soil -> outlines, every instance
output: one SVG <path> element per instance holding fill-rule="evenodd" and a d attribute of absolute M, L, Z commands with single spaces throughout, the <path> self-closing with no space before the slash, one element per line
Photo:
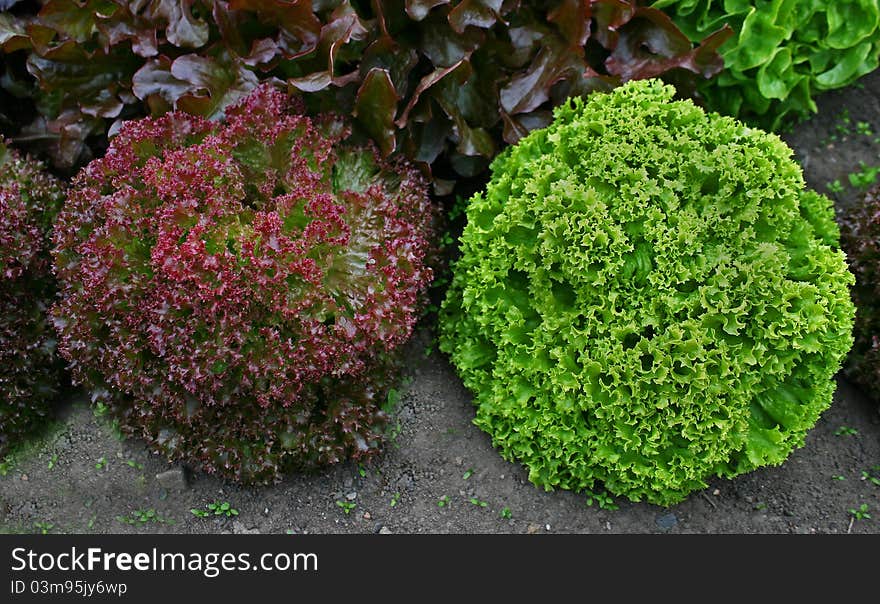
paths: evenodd
<path fill-rule="evenodd" d="M 618 509 L 569 491 L 544 492 L 528 482 L 523 467 L 504 461 L 492 447 L 489 438 L 471 423 L 474 414 L 471 399 L 445 357 L 433 349 L 431 327 L 422 326 L 409 346 L 409 378 L 398 410 L 399 432 L 380 459 L 363 468 L 349 462 L 314 475 L 294 475 L 272 487 L 244 488 L 178 468 L 148 453 L 142 442 L 121 440 L 105 419 L 95 415 L 84 392 L 73 393 L 62 406 L 60 421 L 17 456 L 0 481 L 0 532 L 131 533 L 646 533 L 880 533 L 880 488 L 861 474 L 880 464 L 880 417 L 877 406 L 842 377 L 833 404 L 808 436 L 806 444 L 779 467 L 765 468 L 731 480 L 714 479 L 708 488 L 669 508 L 616 499 Z M 847 208 L 861 193 L 847 182 L 849 173 L 880 162 L 880 71 L 852 87 L 820 97 L 818 114 L 782 137 L 795 149 L 809 185 L 827 194 L 827 183 L 840 180 L 844 191 L 833 195 L 838 208 Z M 229 503 L 239 514 L 196 517 L 190 509 L 204 510 L 211 502 Z M 865 503 L 873 514 L 873 519 L 855 519 L 848 511 Z M 862 121 L 876 132 L 868 135 Z"/>

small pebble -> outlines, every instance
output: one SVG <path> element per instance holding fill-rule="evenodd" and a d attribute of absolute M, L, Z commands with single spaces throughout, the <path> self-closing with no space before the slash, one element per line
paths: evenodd
<path fill-rule="evenodd" d="M 677 523 L 677 517 L 672 513 L 668 513 L 657 517 L 655 521 L 658 527 L 664 530 L 668 530 L 674 527 Z"/>

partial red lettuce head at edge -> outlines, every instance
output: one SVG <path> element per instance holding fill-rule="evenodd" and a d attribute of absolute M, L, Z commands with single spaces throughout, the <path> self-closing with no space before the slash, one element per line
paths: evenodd
<path fill-rule="evenodd" d="M 59 210 L 63 196 L 59 182 L 46 173 L 42 164 L 9 148 L 0 139 L 0 458 L 25 437 L 46 422 L 59 387 L 61 370 L 55 352 L 54 334 L 46 315 L 54 290 L 48 243 L 52 220 Z"/>
<path fill-rule="evenodd" d="M 850 270 L 854 273 L 856 283 L 852 290 L 853 300 L 856 306 L 856 313 L 854 333 L 855 342 L 846 367 L 847 375 L 861 386 L 876 402 L 880 403 L 880 186 L 871 189 L 856 206 L 848 210 L 842 222 L 841 243 L 847 254 Z"/>
<path fill-rule="evenodd" d="M 422 295 L 433 274 L 424 261 L 432 234 L 432 211 L 422 176 L 405 163 L 382 161 L 373 147 L 347 144 L 348 127 L 334 116 L 305 117 L 280 92 L 264 84 L 229 110 L 222 124 L 178 112 L 125 124 L 104 158 L 92 162 L 76 177 L 55 232 L 55 258 L 62 299 L 52 310 L 62 353 L 70 362 L 74 380 L 92 388 L 96 398 L 105 399 L 127 433 L 144 438 L 155 451 L 225 477 L 246 482 L 272 482 L 286 470 L 368 457 L 379 450 L 387 417 L 382 407 L 399 346 L 408 338 L 417 319 Z"/>

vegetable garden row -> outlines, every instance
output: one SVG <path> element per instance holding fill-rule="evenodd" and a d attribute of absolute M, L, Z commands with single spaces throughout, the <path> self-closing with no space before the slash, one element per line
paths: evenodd
<path fill-rule="evenodd" d="M 537 487 L 593 490 L 669 506 L 721 478 L 784 462 L 830 406 L 841 366 L 875 400 L 880 394 L 880 187 L 838 216 L 830 199 L 806 188 L 801 168 L 777 133 L 814 112 L 817 93 L 849 85 L 879 66 L 880 2 L 661 0 L 652 4 L 619 0 L 510 1 L 86 0 L 2 1 L 0 18 L 0 212 L 0 457 L 17 449 L 50 417 L 68 381 L 89 391 L 92 403 L 108 409 L 124 432 L 168 459 L 241 484 L 270 484 L 293 472 L 376 456 L 387 439 L 405 345 L 419 319 L 435 323 L 441 346 L 474 398 L 476 422 L 506 459 L 523 464 Z"/>

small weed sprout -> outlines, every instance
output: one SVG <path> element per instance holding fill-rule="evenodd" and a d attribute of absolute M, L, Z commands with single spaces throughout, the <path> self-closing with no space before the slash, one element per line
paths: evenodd
<path fill-rule="evenodd" d="M 869 512 L 869 506 L 864 503 L 857 508 L 852 508 L 848 510 L 850 515 L 856 520 L 871 519 L 871 516 Z"/>

